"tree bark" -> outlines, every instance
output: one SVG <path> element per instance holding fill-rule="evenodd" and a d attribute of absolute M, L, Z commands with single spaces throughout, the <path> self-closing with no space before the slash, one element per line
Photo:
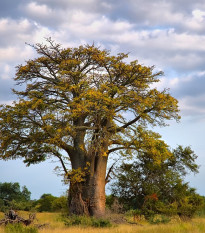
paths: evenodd
<path fill-rule="evenodd" d="M 74 184 L 70 184 L 69 197 L 69 213 L 72 215 L 90 215 L 89 210 L 89 203 L 88 199 L 85 195 L 83 187 L 84 186 L 80 183 L 76 183 Z"/>
<path fill-rule="evenodd" d="M 104 215 L 105 213 L 105 181 L 107 162 L 107 157 L 105 156 L 99 156 L 95 158 L 94 170 L 93 177 L 91 173 L 91 185 L 90 189 L 91 189 L 90 209 L 90 214 L 93 216 L 99 217 Z"/>
<path fill-rule="evenodd" d="M 107 157 L 105 156 L 95 156 L 93 160 L 91 162 L 89 173 L 84 177 L 84 181 L 82 182 L 70 183 L 69 198 L 69 212 L 70 214 L 81 215 L 85 215 L 99 217 L 103 216 L 105 213 L 105 181 L 107 161 Z"/>

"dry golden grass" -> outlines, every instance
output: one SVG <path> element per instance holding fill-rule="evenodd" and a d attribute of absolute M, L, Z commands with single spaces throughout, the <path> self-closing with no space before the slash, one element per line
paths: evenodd
<path fill-rule="evenodd" d="M 100 228 L 102 229 L 94 228 L 71 227 L 67 228 L 63 227 L 50 229 L 49 228 L 41 230 L 40 233 L 166 233 L 204 233 L 205 231 L 205 219 L 203 218 L 198 218 L 191 221 L 192 222 L 174 223 L 170 224 L 150 225 L 141 226 L 133 225 L 120 225 L 115 227 L 109 228 Z"/>
<path fill-rule="evenodd" d="M 120 225 L 109 228 L 102 228 L 80 227 L 68 227 L 64 226 L 64 224 L 61 220 L 60 214 L 54 213 L 37 213 L 37 219 L 35 223 L 43 224 L 44 223 L 49 223 L 50 225 L 43 229 L 39 230 L 39 233 L 205 233 L 205 218 L 196 218 L 191 221 L 187 222 L 177 222 L 166 224 L 153 225 L 147 224 L 143 224 L 143 226 L 135 225 Z M 21 216 L 28 217 L 28 213 L 20 212 Z M 0 233 L 4 233 L 4 227 L 0 227 Z M 0 220 L 4 215 L 0 213 Z"/>

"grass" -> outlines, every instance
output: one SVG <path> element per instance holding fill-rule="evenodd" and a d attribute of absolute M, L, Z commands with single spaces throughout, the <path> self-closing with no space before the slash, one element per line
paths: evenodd
<path fill-rule="evenodd" d="M 85 227 L 75 226 L 77 227 L 71 226 L 69 227 L 65 226 L 60 214 L 56 213 L 37 213 L 37 219 L 35 223 L 41 224 L 45 223 L 49 223 L 50 225 L 43 229 L 39 230 L 39 233 L 165 233 L 163 232 L 170 233 L 205 233 L 205 218 L 201 217 L 195 218 L 192 221 L 186 222 L 175 221 L 171 223 L 166 224 L 152 225 L 147 223 L 143 223 L 142 222 L 143 226 L 137 225 L 128 225 L 122 224 L 114 226 L 110 228 L 101 228 Z M 26 217 L 28 217 L 28 213 L 24 212 L 19 212 L 19 215 Z M 4 227 L 0 227 L 0 233 L 5 233 Z M 0 214 L 0 220 L 4 216 L 1 212 Z"/>

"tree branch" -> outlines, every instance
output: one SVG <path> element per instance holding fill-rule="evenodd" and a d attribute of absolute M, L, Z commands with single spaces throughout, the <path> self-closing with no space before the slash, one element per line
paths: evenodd
<path fill-rule="evenodd" d="M 115 129 L 115 132 L 119 132 L 123 130 L 124 129 L 125 129 L 129 126 L 135 123 L 141 118 L 143 114 L 151 112 L 153 109 L 152 107 L 151 109 L 147 109 L 142 112 L 142 113 L 132 120 L 128 122 L 122 126 L 117 128 L 118 129 Z M 110 132 L 114 131 L 111 127 L 111 130 L 108 131 Z"/>
<path fill-rule="evenodd" d="M 119 161 L 117 160 L 116 160 L 109 169 L 105 179 L 105 184 L 109 183 L 110 180 L 108 179 L 111 178 L 110 175 L 111 172 L 113 172 L 114 165 Z"/>
<path fill-rule="evenodd" d="M 106 154 L 109 154 L 118 150 L 127 149 L 138 150 L 134 147 L 118 147 L 108 150 L 108 153 Z"/>
<path fill-rule="evenodd" d="M 56 157 L 60 160 L 62 166 L 65 173 L 66 175 L 68 172 L 66 168 L 65 164 L 62 158 L 61 159 L 61 155 L 56 151 L 53 152 Z"/>

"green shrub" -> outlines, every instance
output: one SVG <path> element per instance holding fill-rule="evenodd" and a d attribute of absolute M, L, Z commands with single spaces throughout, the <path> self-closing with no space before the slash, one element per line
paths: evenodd
<path fill-rule="evenodd" d="M 110 210 L 114 202 L 115 196 L 111 194 L 112 195 L 106 195 L 106 208 L 107 206 Z"/>
<path fill-rule="evenodd" d="M 142 211 L 139 209 L 132 209 L 128 210 L 125 214 L 127 217 L 131 217 L 138 216 L 142 215 Z"/>
<path fill-rule="evenodd" d="M 44 194 L 39 198 L 41 199 L 37 200 L 34 204 L 34 207 L 37 211 L 42 212 L 51 212 L 53 211 L 52 206 L 53 202 L 58 198 L 50 194 Z"/>
<path fill-rule="evenodd" d="M 33 202 L 32 205 L 33 209 L 40 212 L 67 212 L 68 210 L 68 201 L 66 196 L 56 197 L 50 194 L 43 194 L 40 198 L 39 200 Z"/>
<path fill-rule="evenodd" d="M 66 226 L 74 226 L 79 225 L 87 227 L 111 227 L 111 224 L 109 220 L 103 219 L 98 219 L 93 217 L 81 216 L 72 215 L 65 219 L 64 220 Z"/>
<path fill-rule="evenodd" d="M 142 214 L 147 219 L 158 214 L 170 216 L 178 215 L 183 218 L 191 218 L 200 210 L 205 209 L 204 199 L 198 194 L 197 194 L 195 189 L 189 187 L 189 184 L 184 181 L 184 178 L 188 171 L 194 172 L 198 172 L 198 166 L 195 162 L 197 157 L 191 149 L 190 147 L 183 148 L 182 146 L 178 146 L 175 150 L 171 151 L 164 142 L 152 134 L 153 138 L 148 140 L 154 140 L 151 151 L 147 150 L 141 152 L 132 163 L 123 163 L 116 171 L 117 174 L 116 181 L 112 187 L 112 194 L 118 197 L 119 203 L 122 204 L 125 210 L 136 209 L 140 209 Z M 147 130 L 147 140 L 151 136 Z M 110 195 L 107 202 L 110 203 L 112 199 Z"/>
<path fill-rule="evenodd" d="M 53 200 L 52 205 L 52 210 L 55 211 L 67 212 L 68 210 L 68 201 L 66 196 L 61 196 Z"/>
<path fill-rule="evenodd" d="M 181 200 L 180 200 L 179 204 L 178 211 L 179 216 L 183 217 L 192 218 L 197 212 L 198 211 L 203 208 L 204 202 L 203 198 L 199 195 L 195 193 L 191 190 L 189 194 L 189 197 L 188 195 Z"/>
<path fill-rule="evenodd" d="M 164 224 L 169 223 L 171 219 L 167 216 L 163 215 L 154 215 L 149 218 L 149 223 L 154 224 L 159 224 L 163 223 Z"/>
<path fill-rule="evenodd" d="M 8 233 L 38 233 L 38 229 L 34 227 L 23 226 L 22 224 L 8 224 L 5 228 L 5 232 Z"/>
<path fill-rule="evenodd" d="M 92 226 L 95 227 L 103 227 L 101 228 L 106 227 L 111 227 L 111 224 L 109 220 L 105 219 L 92 219 Z"/>

